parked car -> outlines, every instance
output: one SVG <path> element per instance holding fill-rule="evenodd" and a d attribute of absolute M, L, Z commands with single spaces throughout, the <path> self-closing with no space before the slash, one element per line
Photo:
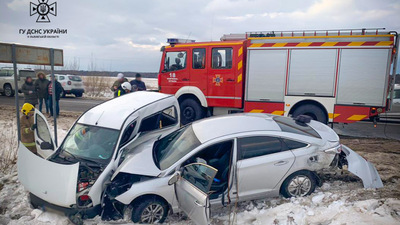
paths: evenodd
<path fill-rule="evenodd" d="M 236 114 L 231 116 L 215 117 L 199 121 L 184 127 L 160 139 L 153 139 L 138 146 L 131 151 L 127 150 L 122 162 L 112 177 L 110 186 L 105 193 L 110 198 L 114 208 L 123 210 L 132 205 L 131 218 L 133 222 L 148 223 L 164 222 L 169 211 L 175 212 L 182 209 L 196 224 L 209 224 L 209 205 L 224 205 L 228 202 L 251 200 L 271 196 L 297 197 L 311 194 L 321 182 L 317 173 L 331 167 L 342 167 L 348 164 L 348 170 L 361 178 L 366 188 L 383 187 L 382 182 L 374 166 L 349 148 L 340 144 L 338 135 L 327 126 L 314 120 L 309 121 L 303 116 L 296 120 L 286 117 L 262 114 Z"/>
<path fill-rule="evenodd" d="M 33 206 L 37 207 L 54 208 L 64 212 L 68 215 L 83 214 L 84 218 L 91 217 L 100 214 L 102 195 L 112 174 L 116 170 L 121 157 L 126 147 L 133 148 L 137 145 L 152 138 L 164 136 L 179 128 L 179 106 L 175 96 L 152 92 L 134 92 L 108 101 L 96 106 L 82 114 L 78 120 L 74 123 L 60 146 L 55 146 L 52 135 L 45 117 L 39 111 L 35 110 L 35 123 L 37 127 L 34 132 L 39 156 L 34 154 L 21 144 L 19 145 L 18 160 L 18 176 L 20 181 L 30 193 L 30 200 Z"/>
<path fill-rule="evenodd" d="M 66 95 L 67 94 L 74 94 L 76 98 L 77 97 L 82 97 L 82 96 L 85 91 L 84 90 L 84 85 L 82 80 L 80 76 L 74 75 L 68 75 L 55 74 L 57 80 L 60 82 L 64 89 L 64 91 L 62 95 L 64 98 Z M 50 75 L 51 74 L 47 75 L 47 76 L 50 81 Z"/>
<path fill-rule="evenodd" d="M 0 93 L 8 97 L 13 97 L 15 93 L 16 89 L 14 83 L 14 72 L 13 68 L 5 67 L 4 67 L 0 69 Z M 29 76 L 33 78 L 34 81 L 36 78 L 35 71 L 31 69 L 22 69 L 18 71 L 18 87 L 21 88 L 25 81 L 25 78 Z"/>

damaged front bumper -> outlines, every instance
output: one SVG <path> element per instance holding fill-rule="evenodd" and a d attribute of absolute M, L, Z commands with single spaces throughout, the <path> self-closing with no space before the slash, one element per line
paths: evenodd
<path fill-rule="evenodd" d="M 379 188 L 383 187 L 382 181 L 376 169 L 373 164 L 369 162 L 358 154 L 346 146 L 342 144 L 342 153 L 338 154 L 336 158 L 337 164 L 340 169 L 345 165 L 347 165 L 347 170 L 355 175 L 361 179 L 363 183 L 364 188 Z"/>
<path fill-rule="evenodd" d="M 68 217 L 76 215 L 79 213 L 81 215 L 82 219 L 86 219 L 96 217 L 94 216 L 100 215 L 101 211 L 101 206 L 100 204 L 96 206 L 84 209 L 75 207 L 71 208 L 64 207 L 53 204 L 50 203 L 38 197 L 31 193 L 30 194 L 30 201 L 34 208 L 40 208 L 46 211 L 46 209 L 52 209 L 57 211 L 62 212 Z"/>

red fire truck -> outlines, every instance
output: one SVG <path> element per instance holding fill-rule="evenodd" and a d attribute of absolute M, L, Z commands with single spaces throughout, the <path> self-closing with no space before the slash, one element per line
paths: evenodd
<path fill-rule="evenodd" d="M 219 42 L 197 42 L 190 40 L 168 39 L 169 45 L 162 48 L 163 53 L 158 80 L 160 92 L 173 94 L 178 98 L 181 108 L 182 123 L 187 123 L 207 116 L 240 112 L 259 112 L 279 115 L 294 116 L 304 114 L 324 123 L 333 122 L 350 123 L 369 118 L 376 118 L 381 113 L 389 110 L 394 83 L 391 74 L 395 74 L 398 42 L 397 32 L 387 32 L 382 29 L 349 29 L 342 30 L 248 32 L 244 34 L 236 34 L 224 35 Z"/>

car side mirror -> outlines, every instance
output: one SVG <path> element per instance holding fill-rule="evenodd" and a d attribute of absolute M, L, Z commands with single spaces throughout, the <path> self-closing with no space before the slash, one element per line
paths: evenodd
<path fill-rule="evenodd" d="M 48 142 L 43 142 L 40 144 L 40 148 L 43 150 L 53 150 L 53 144 Z"/>
<path fill-rule="evenodd" d="M 179 179 L 181 175 L 182 174 L 178 171 L 176 171 L 170 178 L 168 181 L 168 185 L 172 185 L 176 183 Z"/>

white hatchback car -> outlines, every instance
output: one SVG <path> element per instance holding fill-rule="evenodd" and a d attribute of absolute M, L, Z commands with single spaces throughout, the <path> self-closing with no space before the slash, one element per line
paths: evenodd
<path fill-rule="evenodd" d="M 264 114 L 235 114 L 226 116 L 205 119 L 184 127 L 162 138 L 157 138 L 125 151 L 122 162 L 112 177 L 109 187 L 105 190 L 105 202 L 112 206 L 113 217 L 126 214 L 127 209 L 133 222 L 146 223 L 155 223 L 164 222 L 169 211 L 177 212 L 182 209 L 197 225 L 209 224 L 209 204 L 225 205 L 230 202 L 258 199 L 281 194 L 285 197 L 303 196 L 312 193 L 317 185 L 321 183 L 317 173 L 322 170 L 348 165 L 348 170 L 361 178 L 366 188 L 376 188 L 384 186 L 374 166 L 350 149 L 340 144 L 338 135 L 327 126 L 319 122 L 311 120 L 304 115 L 295 120 L 291 118 Z"/>
<path fill-rule="evenodd" d="M 30 199 L 33 206 L 54 208 L 64 212 L 68 215 L 74 215 L 79 213 L 85 218 L 100 214 L 102 196 L 111 176 L 117 168 L 124 150 L 127 146 L 131 148 L 150 139 L 166 135 L 179 128 L 179 106 L 175 96 L 152 92 L 135 92 L 108 101 L 96 106 L 82 114 L 71 128 L 59 147 L 55 146 L 52 135 L 46 119 L 39 111 L 35 110 L 35 140 L 37 145 L 38 155 L 33 154 L 23 144 L 19 143 L 18 160 L 18 179 L 30 193 Z"/>

